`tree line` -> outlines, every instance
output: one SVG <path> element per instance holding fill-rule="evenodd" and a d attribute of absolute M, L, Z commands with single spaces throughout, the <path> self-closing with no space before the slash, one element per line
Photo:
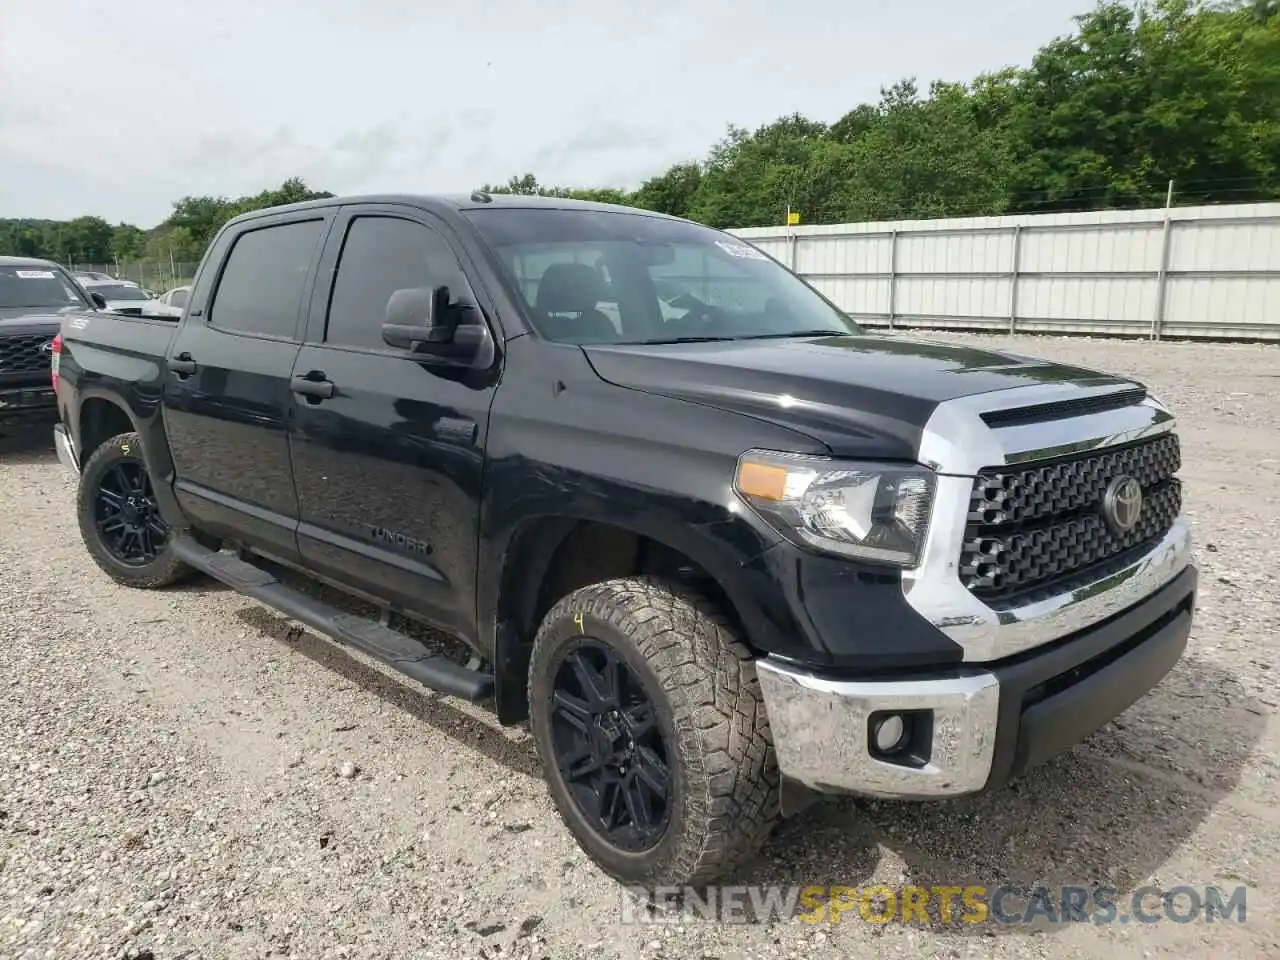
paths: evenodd
<path fill-rule="evenodd" d="M 190 262 L 199 260 L 212 237 L 227 220 L 244 212 L 282 204 L 332 197 L 333 193 L 312 190 L 300 178 L 290 178 L 279 187 L 236 199 L 186 196 L 173 204 L 173 211 L 164 222 L 149 231 L 124 223 L 113 225 L 99 217 L 86 216 L 67 221 L 32 219 L 0 219 L 0 255 L 30 256 L 77 264 L 106 264 L 144 259 L 153 261 L 170 260 Z"/>
<path fill-rule="evenodd" d="M 912 78 L 883 89 L 878 103 L 859 105 L 832 123 L 791 114 L 751 131 L 732 125 L 704 160 L 678 164 L 634 190 L 546 188 L 530 173 L 486 189 L 506 193 L 557 195 L 623 203 L 694 219 L 718 227 L 780 224 L 790 209 L 805 222 L 820 223 L 1054 212 L 1163 205 L 1172 180 L 1180 203 L 1244 202 L 1280 199 L 1280 0 L 1210 3 L 1189 0 L 1155 0 L 1149 3 L 1105 2 L 1075 19 L 1076 31 L 1042 46 L 1028 67 L 984 74 L 967 83 L 935 82 L 923 93 Z"/>
<path fill-rule="evenodd" d="M 966 82 L 936 81 L 924 92 L 911 77 L 883 89 L 877 103 L 859 105 L 831 123 L 794 113 L 752 131 L 732 124 L 704 158 L 677 164 L 634 189 L 543 186 L 531 172 L 481 187 L 492 192 L 572 197 L 627 204 L 726 227 L 780 224 L 791 210 L 806 224 L 1050 212 L 1163 205 L 1170 180 L 1181 204 L 1280 200 L 1280 0 L 1106 0 L 1075 19 L 1076 30 L 1041 47 L 1027 68 L 1006 68 Z M 149 231 L 88 216 L 69 221 L 0 220 L 0 252 L 84 263 L 143 258 L 196 260 L 224 221 L 250 209 L 327 196 L 294 177 L 273 190 L 235 199 L 184 196 L 164 222 Z"/>

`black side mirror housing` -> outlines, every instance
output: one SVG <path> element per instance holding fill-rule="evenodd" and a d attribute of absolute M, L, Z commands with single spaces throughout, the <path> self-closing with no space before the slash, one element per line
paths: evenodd
<path fill-rule="evenodd" d="M 417 352 L 422 344 L 447 341 L 449 331 L 437 323 L 439 302 L 443 295 L 447 298 L 447 288 L 409 288 L 394 291 L 388 301 L 386 311 L 386 318 L 382 328 L 383 341 L 389 346 Z"/>
<path fill-rule="evenodd" d="M 97 309 L 104 310 L 107 306 L 107 300 L 100 294 L 92 291 L 89 295 L 91 300 Z"/>
<path fill-rule="evenodd" d="M 486 365 L 492 361 L 493 345 L 488 329 L 474 304 L 452 300 L 448 286 L 439 286 L 434 288 L 413 288 L 394 291 L 388 301 L 385 321 L 382 326 L 382 340 L 389 346 L 423 356 L 423 360 L 434 359 L 452 363 Z"/>

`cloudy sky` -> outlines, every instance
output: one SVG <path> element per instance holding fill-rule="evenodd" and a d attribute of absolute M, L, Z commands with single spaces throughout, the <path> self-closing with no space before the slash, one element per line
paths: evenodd
<path fill-rule="evenodd" d="M 88 213 L 150 227 L 168 215 L 171 201 L 183 195 L 244 195 L 301 175 L 313 188 L 348 193 L 394 190 L 436 192 L 465 190 L 529 170 L 545 183 L 632 186 L 674 162 L 702 156 L 730 122 L 751 128 L 794 110 L 830 122 L 903 76 L 962 80 L 1002 65 L 1027 63 L 1038 45 L 1071 29 L 1071 15 L 1092 7 L 1092 0 L 614 0 L 487 0 L 471 3 L 422 0 L 42 0 L 0 3 L 0 216 L 68 218 Z"/>

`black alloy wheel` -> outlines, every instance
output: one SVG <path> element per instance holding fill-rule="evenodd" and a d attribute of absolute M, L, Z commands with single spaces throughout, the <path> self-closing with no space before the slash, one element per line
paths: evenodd
<path fill-rule="evenodd" d="M 668 761 L 668 751 L 655 715 L 654 705 L 641 680 L 610 645 L 585 636 L 567 651 L 555 674 L 551 708 L 552 738 L 556 763 L 580 812 L 612 845 L 632 853 L 652 848 L 662 839 L 670 820 L 672 801 L 672 776 Z"/>
<path fill-rule="evenodd" d="M 110 466 L 99 479 L 94 496 L 94 521 L 104 546 L 120 561 L 131 566 L 143 566 L 154 561 L 168 540 L 168 529 L 162 518 L 146 469 L 140 460 L 121 459 Z"/>
<path fill-rule="evenodd" d="M 111 438 L 87 452 L 81 471 L 76 497 L 77 521 L 87 550 L 101 569 L 119 583 L 139 589 L 154 589 L 186 581 L 197 572 L 174 557 L 173 544 L 186 530 L 173 528 L 162 514 L 154 486 L 149 475 L 140 440 L 136 433 L 124 433 Z"/>
<path fill-rule="evenodd" d="M 684 585 L 639 575 L 604 581 L 578 588 L 557 600 L 541 619 L 530 654 L 527 691 L 530 723 L 553 804 L 579 845 L 604 872 L 622 882 L 646 887 L 700 885 L 725 876 L 758 851 L 780 816 L 779 775 L 751 650 L 737 637 L 733 623 L 712 602 Z"/>

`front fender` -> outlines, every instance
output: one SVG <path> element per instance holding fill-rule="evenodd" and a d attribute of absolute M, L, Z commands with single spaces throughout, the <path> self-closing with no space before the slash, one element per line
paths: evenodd
<path fill-rule="evenodd" d="M 482 644 L 490 649 L 496 634 L 505 565 L 519 531 L 545 518 L 559 518 L 566 533 L 576 521 L 596 521 L 636 533 L 682 553 L 714 578 L 733 604 L 753 646 L 763 650 L 784 648 L 796 642 L 791 627 L 765 615 L 754 599 L 765 566 L 751 562 L 780 541 L 779 535 L 743 505 L 731 488 L 738 456 L 751 447 L 767 447 L 820 454 L 826 450 L 809 438 L 773 424 L 706 405 L 635 391 L 605 383 L 594 373 L 578 348 L 522 338 L 509 342 L 508 372 L 496 395 L 490 420 L 478 556 L 477 623 Z"/>

